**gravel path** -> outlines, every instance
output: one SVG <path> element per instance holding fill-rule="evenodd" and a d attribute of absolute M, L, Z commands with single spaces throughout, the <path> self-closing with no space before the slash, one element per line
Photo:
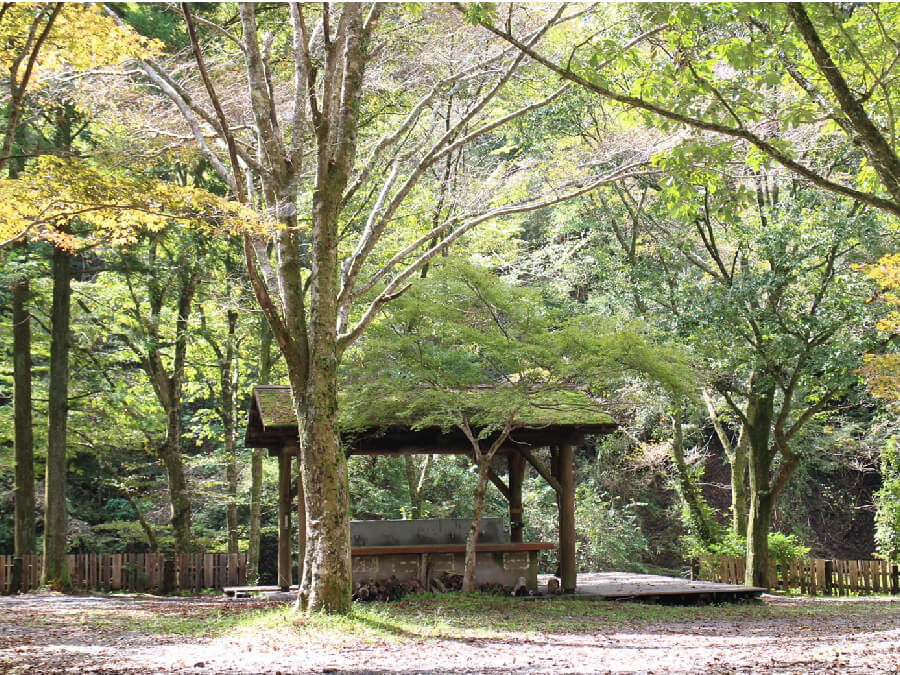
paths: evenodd
<path fill-rule="evenodd" d="M 772 610 L 770 619 L 736 620 L 725 607 L 712 619 L 659 623 L 599 630 L 587 620 L 577 632 L 549 632 L 497 638 L 435 638 L 396 629 L 390 638 L 366 639 L 352 635 L 311 635 L 291 625 L 254 632 L 228 631 L 217 637 L 189 636 L 153 631 L 153 623 L 223 611 L 233 614 L 267 607 L 267 602 L 228 602 L 218 599 L 147 599 L 40 594 L 17 598 L 0 598 L 0 673 L 440 673 L 738 673 L 761 672 L 794 673 L 900 673 L 900 603 L 886 599 L 864 601 L 764 598 Z M 842 602 L 848 611 L 833 611 L 833 604 Z"/>

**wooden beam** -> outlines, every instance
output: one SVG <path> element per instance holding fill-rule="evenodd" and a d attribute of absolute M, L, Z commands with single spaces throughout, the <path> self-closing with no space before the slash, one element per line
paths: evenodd
<path fill-rule="evenodd" d="M 292 476 L 291 468 L 292 464 L 291 455 L 286 452 L 278 454 L 278 476 L 279 494 L 278 511 L 279 515 L 278 532 L 278 585 L 284 591 L 288 590 L 291 584 L 292 571 L 291 558 L 291 492 Z"/>
<path fill-rule="evenodd" d="M 519 452 L 531 465 L 547 482 L 559 495 L 562 489 L 559 482 L 535 455 L 528 448 L 520 448 Z"/>
<path fill-rule="evenodd" d="M 510 541 L 515 543 L 523 541 L 524 522 L 522 500 L 524 474 L 525 470 L 525 461 L 520 453 L 510 455 L 508 460 L 509 472 L 509 497 Z"/>
<path fill-rule="evenodd" d="M 510 499 L 510 489 L 491 467 L 488 470 L 488 479 L 494 484 L 504 497 L 508 500 Z"/>
<path fill-rule="evenodd" d="M 560 574 L 562 589 L 564 593 L 575 593 L 577 575 L 576 554 L 575 513 L 574 488 L 574 454 L 572 444 L 565 443 L 558 446 L 557 467 L 559 482 L 562 488 L 558 495 L 559 517 L 559 552 Z"/>

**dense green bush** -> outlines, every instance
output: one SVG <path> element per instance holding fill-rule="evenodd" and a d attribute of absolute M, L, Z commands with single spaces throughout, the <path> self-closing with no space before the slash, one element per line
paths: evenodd
<path fill-rule="evenodd" d="M 583 571 L 614 570 L 644 570 L 641 561 L 648 549 L 648 543 L 634 509 L 640 505 L 636 503 L 620 504 L 608 495 L 597 491 L 596 486 L 591 481 L 579 485 L 576 491 L 576 529 L 578 541 L 577 555 L 579 569 Z"/>
<path fill-rule="evenodd" d="M 876 528 L 875 537 L 878 553 L 881 557 L 894 563 L 900 562 L 900 453 L 897 448 L 896 437 L 891 437 L 886 443 L 882 451 L 881 461 L 882 487 L 875 495 L 876 515 Z"/>
<path fill-rule="evenodd" d="M 795 534 L 786 534 L 779 532 L 770 532 L 768 538 L 769 558 L 782 562 L 801 558 L 809 554 L 810 548 L 799 541 Z M 746 539 L 730 532 L 725 538 L 703 550 L 698 550 L 697 553 L 704 553 L 742 557 L 746 555 Z"/>

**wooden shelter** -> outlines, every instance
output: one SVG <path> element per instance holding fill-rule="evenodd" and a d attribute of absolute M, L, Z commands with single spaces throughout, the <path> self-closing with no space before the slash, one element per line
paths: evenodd
<path fill-rule="evenodd" d="M 599 410 L 590 398 L 579 392 L 568 392 L 563 406 L 524 416 L 523 425 L 513 431 L 496 454 L 508 464 L 508 483 L 492 470 L 489 478 L 509 503 L 510 543 L 522 543 L 524 529 L 522 490 L 526 468 L 529 464 L 555 490 L 559 511 L 559 553 L 561 585 L 564 592 L 574 592 L 576 584 L 574 474 L 573 459 L 574 448 L 582 444 L 586 435 L 606 434 L 617 428 L 611 418 Z M 278 569 L 279 587 L 288 588 L 291 580 L 291 461 L 298 453 L 298 430 L 289 386 L 254 386 L 245 438 L 246 447 L 266 448 L 279 462 L 279 524 Z M 436 428 L 414 429 L 401 424 L 384 427 L 370 427 L 343 434 L 342 439 L 347 455 L 457 454 L 471 456 L 473 451 L 470 443 L 461 431 Z M 550 464 L 546 464 L 535 454 L 539 448 L 550 448 Z M 298 499 L 298 510 L 302 508 L 302 500 Z M 301 510 L 298 518 L 306 518 Z"/>

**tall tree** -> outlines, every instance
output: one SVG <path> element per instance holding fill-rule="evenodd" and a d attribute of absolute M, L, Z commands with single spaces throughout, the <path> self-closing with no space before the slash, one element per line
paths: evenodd
<path fill-rule="evenodd" d="M 177 252 L 171 252 L 163 240 L 164 234 L 151 236 L 146 251 L 146 259 L 140 263 L 133 259 L 124 265 L 132 303 L 129 313 L 137 329 L 135 337 L 119 332 L 138 359 L 149 380 L 166 420 L 165 438 L 157 450 L 167 473 L 175 551 L 179 553 L 191 552 L 193 545 L 191 526 L 191 495 L 185 472 L 183 440 L 184 434 L 184 400 L 183 396 L 189 337 L 189 321 L 195 307 L 194 299 L 205 262 L 202 247 L 192 247 L 188 241 L 182 241 Z M 167 354 L 165 348 L 169 338 L 173 342 L 171 354 Z"/>
<path fill-rule="evenodd" d="M 273 41 L 259 26 L 255 5 L 243 2 L 238 7 L 242 36 L 235 35 L 223 23 L 203 22 L 224 45 L 235 45 L 242 61 L 253 125 L 249 135 L 234 137 L 239 125 L 227 116 L 214 82 L 215 73 L 207 70 L 188 6 L 182 5 L 210 109 L 158 61 L 142 61 L 143 74 L 174 102 L 199 147 L 239 201 L 248 202 L 253 194 L 282 226 L 274 233 L 275 261 L 268 258 L 265 238 L 247 235 L 244 246 L 250 282 L 285 360 L 299 426 L 307 526 L 307 544 L 299 597 L 309 610 L 350 611 L 350 570 L 347 465 L 337 437 L 337 367 L 344 352 L 359 338 L 383 306 L 398 296 L 433 256 L 486 220 L 549 206 L 635 170 L 644 160 L 606 174 L 569 178 L 557 189 L 515 201 L 475 199 L 477 206 L 420 232 L 393 237 L 395 224 L 415 198 L 424 197 L 429 170 L 445 157 L 506 123 L 554 101 L 567 87 L 529 99 L 515 98 L 511 110 L 491 116 L 491 104 L 512 80 L 524 59 L 494 47 L 455 39 L 447 44 L 453 49 L 448 68 L 428 62 L 420 81 L 390 71 L 382 74 L 397 92 L 405 113 L 389 117 L 376 109 L 361 127 L 368 69 L 394 48 L 408 48 L 394 34 L 382 48 L 374 49 L 373 36 L 382 25 L 393 26 L 407 9 L 397 5 L 384 17 L 382 4 L 326 6 L 319 13 L 304 5 L 290 4 L 289 81 L 278 81 L 273 63 Z M 431 123 L 445 107 L 440 100 L 452 93 L 458 101 L 464 91 L 467 99 L 455 109 L 449 132 Z M 205 135 L 204 126 L 209 124 L 228 151 L 227 160 L 219 157 Z M 370 141 L 360 162 L 357 153 L 361 129 Z M 530 39 L 538 38 L 550 25 L 538 29 Z M 301 220 L 298 205 L 306 210 Z"/>

